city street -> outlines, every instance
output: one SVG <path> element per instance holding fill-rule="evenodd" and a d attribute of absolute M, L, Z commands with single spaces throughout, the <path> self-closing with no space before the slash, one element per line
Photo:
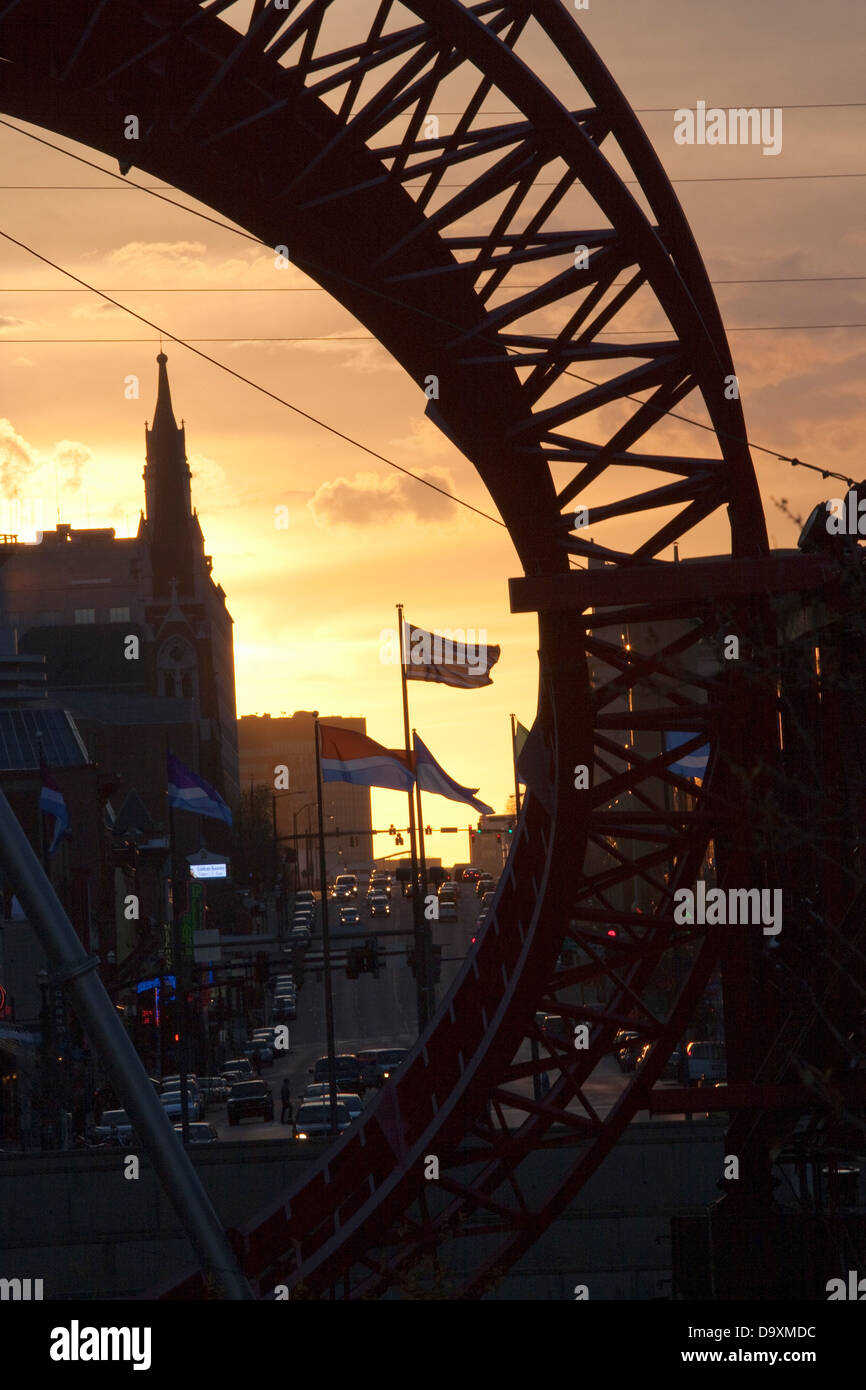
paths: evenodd
<path fill-rule="evenodd" d="M 387 963 L 376 978 L 368 973 L 348 980 L 343 963 L 332 967 L 336 1053 L 392 1046 L 410 1048 L 416 1037 L 416 983 L 405 957 L 406 947 L 411 945 L 412 903 L 401 896 L 395 884 L 390 918 L 371 920 L 362 894 L 358 937 L 339 930 L 337 906 L 329 901 L 330 948 L 339 957 L 350 945 L 359 946 L 379 930 L 405 929 L 406 937 L 380 937 L 380 951 L 388 951 Z M 217 1129 L 221 1138 L 237 1140 L 287 1137 L 289 1127 L 279 1125 L 281 1085 L 288 1076 L 296 1113 L 315 1061 L 326 1054 L 325 1004 L 322 971 L 307 964 L 303 986 L 297 992 L 297 1019 L 288 1025 L 290 1053 L 261 1068 L 262 1079 L 272 1088 L 275 1106 L 274 1123 L 245 1119 L 237 1127 L 228 1126 L 224 1106 L 209 1109 L 207 1118 Z M 480 905 L 472 886 L 465 884 L 459 900 L 457 921 L 432 922 L 434 942 L 442 945 L 441 983 L 437 988 L 437 1003 L 448 989 L 476 932 Z M 596 1068 L 584 1091 L 599 1117 L 606 1116 L 628 1084 L 629 1079 L 611 1055 Z M 321 926 L 318 920 L 308 956 L 321 955 Z M 532 1097 L 532 1079 L 511 1083 L 516 1090 Z M 506 1116 L 515 1127 L 525 1118 L 522 1112 L 505 1110 Z M 518 1056 L 523 1061 L 531 1055 L 527 1043 Z M 568 1109 L 579 1113 L 581 1107 L 575 1099 Z M 636 1118 L 645 1121 L 650 1117 L 645 1111 Z M 377 1093 L 368 1091 L 366 1103 Z M 268 1011 L 273 997 L 269 988 Z M 665 1116 L 667 1120 L 685 1117 Z"/>

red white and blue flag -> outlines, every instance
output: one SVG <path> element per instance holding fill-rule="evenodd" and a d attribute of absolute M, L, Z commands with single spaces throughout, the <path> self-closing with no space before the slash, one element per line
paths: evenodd
<path fill-rule="evenodd" d="M 168 799 L 170 807 L 223 821 L 228 825 L 232 825 L 232 814 L 228 805 L 214 788 L 206 781 L 193 772 L 172 754 L 167 754 Z"/>
<path fill-rule="evenodd" d="M 414 784 L 414 776 L 407 763 L 405 753 L 384 747 L 360 732 L 348 728 L 319 724 L 322 782 L 347 782 L 356 786 L 378 787 L 409 792 Z"/>
<path fill-rule="evenodd" d="M 54 854 L 70 826 L 70 820 L 64 797 L 43 759 L 40 766 L 42 784 L 40 793 L 39 806 L 40 811 L 54 818 L 54 829 L 52 839 L 48 849 L 48 854 Z"/>
<path fill-rule="evenodd" d="M 453 800 L 467 803 L 483 814 L 490 814 L 494 809 L 475 797 L 478 788 L 471 789 L 462 786 L 452 779 L 437 762 L 416 732 L 414 736 L 414 757 L 416 777 L 421 790 L 436 793 Z"/>

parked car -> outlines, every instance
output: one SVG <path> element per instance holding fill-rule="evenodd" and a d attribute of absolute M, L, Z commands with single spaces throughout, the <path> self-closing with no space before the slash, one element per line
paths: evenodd
<path fill-rule="evenodd" d="M 329 1136 L 332 1131 L 331 1105 L 318 1099 L 302 1102 L 295 1118 L 297 1137 L 303 1139 Z M 342 1132 L 349 1128 L 352 1122 L 352 1118 L 346 1104 L 338 1103 L 336 1107 L 336 1123 L 338 1132 Z"/>
<path fill-rule="evenodd" d="M 224 1104 L 227 1098 L 228 1089 L 225 1078 L 220 1076 L 199 1077 L 199 1086 L 207 1106 Z"/>
<path fill-rule="evenodd" d="M 258 1080 L 238 1081 L 230 1089 L 227 1102 L 227 1115 L 230 1126 L 237 1126 L 242 1118 L 258 1117 L 267 1122 L 274 1120 L 274 1103 L 271 1089 L 264 1081 Z"/>
<path fill-rule="evenodd" d="M 93 1127 L 92 1135 L 95 1140 L 115 1139 L 118 1143 L 129 1143 L 132 1138 L 132 1123 L 126 1111 L 122 1109 L 104 1111 L 99 1124 Z"/>
<path fill-rule="evenodd" d="M 272 1049 L 264 1039 L 249 1039 L 244 1047 L 244 1054 L 253 1059 L 257 1057 L 260 1065 L 272 1065 L 274 1060 L 274 1053 Z"/>
<path fill-rule="evenodd" d="M 179 1074 L 173 1074 L 168 1076 L 163 1077 L 161 1083 L 161 1093 L 168 1091 L 179 1089 L 181 1079 Z M 197 1077 L 193 1074 L 187 1074 L 187 1084 L 197 1085 Z"/>
<path fill-rule="evenodd" d="M 218 1142 L 219 1137 L 216 1128 L 210 1123 L 196 1122 L 188 1125 L 189 1143 L 194 1144 L 206 1144 Z M 182 1136 L 183 1129 L 182 1124 L 177 1124 L 173 1127 L 177 1133 Z"/>
<path fill-rule="evenodd" d="M 160 1101 L 169 1119 L 173 1121 L 182 1120 L 182 1100 L 180 1090 L 161 1094 Z M 187 1100 L 187 1112 L 189 1120 L 201 1121 L 204 1116 L 204 1105 L 198 1092 L 189 1088 Z"/>

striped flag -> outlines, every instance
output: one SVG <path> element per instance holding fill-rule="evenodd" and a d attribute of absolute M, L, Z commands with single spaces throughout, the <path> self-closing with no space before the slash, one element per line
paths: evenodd
<path fill-rule="evenodd" d="M 470 789 L 463 787 L 452 779 L 437 762 L 416 732 L 414 738 L 415 771 L 418 783 L 422 790 L 436 793 L 453 800 L 467 803 L 483 814 L 492 814 L 493 808 L 478 800 L 474 794 L 479 788 Z"/>
<path fill-rule="evenodd" d="M 39 805 L 40 811 L 54 818 L 54 828 L 52 840 L 48 850 L 48 854 L 54 854 L 70 826 L 70 819 L 64 798 L 45 762 L 40 760 L 41 786 Z"/>
<path fill-rule="evenodd" d="M 477 688 L 492 684 L 489 673 L 500 657 L 500 647 L 477 642 L 475 631 L 456 633 L 434 634 L 403 621 L 403 647 L 405 679 L 441 683 L 457 688 Z"/>
<path fill-rule="evenodd" d="M 414 784 L 414 775 L 407 763 L 405 753 L 387 748 L 354 729 L 320 724 L 322 782 L 343 781 L 359 786 L 378 787 L 409 792 Z"/>
<path fill-rule="evenodd" d="M 232 826 L 232 813 L 226 802 L 210 784 L 193 772 L 172 754 L 167 754 L 168 801 L 171 807 L 222 821 Z"/>

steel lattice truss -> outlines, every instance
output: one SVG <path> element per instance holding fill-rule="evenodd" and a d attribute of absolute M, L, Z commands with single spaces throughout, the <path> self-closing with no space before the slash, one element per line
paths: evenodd
<path fill-rule="evenodd" d="M 733 366 L 704 266 L 662 167 L 626 101 L 560 0 L 415 1 L 297 0 L 278 10 L 273 3 L 177 0 L 0 0 L 0 103 L 7 113 L 84 142 L 182 189 L 289 256 L 367 326 L 420 387 L 438 378 L 427 412 L 477 468 L 509 529 L 527 578 L 568 576 L 578 559 L 634 569 L 649 585 L 674 570 L 672 544 L 700 553 L 702 523 L 727 507 L 733 556 L 748 563 L 766 552 L 766 534 L 739 399 L 728 399 Z M 729 677 L 699 670 L 694 656 L 714 634 L 711 608 L 700 592 L 665 604 L 641 595 L 589 615 L 573 608 L 541 615 L 539 733 L 547 768 L 526 804 L 492 913 L 443 1006 L 396 1079 L 307 1179 L 237 1236 L 246 1269 L 262 1293 L 283 1281 L 315 1297 L 338 1281 L 349 1298 L 399 1288 L 425 1255 L 437 1259 L 450 1296 L 480 1294 L 527 1249 L 603 1159 L 645 1100 L 718 961 L 718 932 L 673 923 L 671 891 L 696 879 L 709 843 L 737 814 L 722 755 L 737 728 Z M 609 1115 L 596 1114 L 586 1086 L 619 1026 L 633 1027 L 655 1046 Z M 586 1050 L 536 1031 L 537 1009 L 591 1027 Z M 711 771 L 700 795 L 668 765 L 709 742 Z M 682 975 L 667 1007 L 648 1002 L 676 950 Z M 542 1146 L 564 1150 L 558 1171 L 532 1173 L 531 1155 Z M 530 1077 L 543 1069 L 556 1075 L 548 1095 L 534 1100 Z M 683 750 L 663 752 L 666 729 L 694 735 Z M 423 1180 L 425 1155 L 440 1158 L 439 1182 Z M 140 140 L 123 139 L 126 114 L 139 115 Z M 593 982 L 595 1002 L 575 1002 L 575 986 Z M 575 789 L 574 768 L 592 769 L 591 788 Z M 670 420 L 671 410 L 707 424 L 706 432 Z M 557 967 L 565 937 L 574 944 L 569 968 Z M 467 1235 L 477 1240 L 471 1269 L 463 1253 Z M 196 1296 L 194 1277 L 179 1292 Z"/>

